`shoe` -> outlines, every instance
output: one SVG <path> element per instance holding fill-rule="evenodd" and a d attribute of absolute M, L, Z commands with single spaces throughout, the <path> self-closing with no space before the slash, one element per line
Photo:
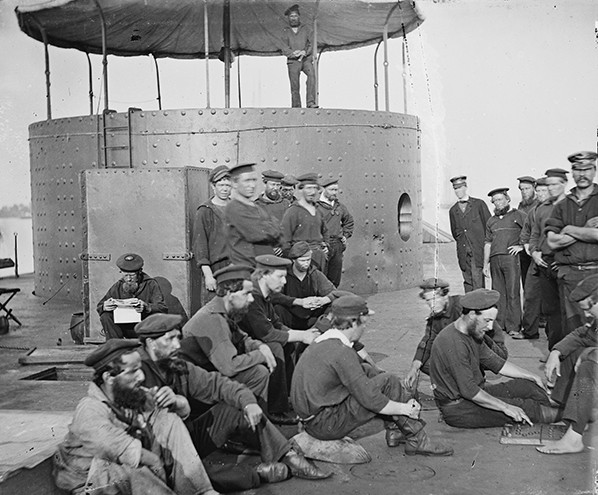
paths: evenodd
<path fill-rule="evenodd" d="M 236 455 L 261 455 L 261 452 L 255 449 L 249 447 L 240 442 L 232 440 L 228 440 L 220 449 L 228 453 Z"/>
<path fill-rule="evenodd" d="M 256 471 L 262 483 L 275 483 L 287 480 L 290 476 L 290 472 L 288 466 L 281 462 L 272 462 L 270 463 L 261 463 L 256 466 Z"/>
<path fill-rule="evenodd" d="M 295 425 L 299 423 L 299 418 L 296 414 L 288 412 L 282 413 L 268 413 L 268 417 L 272 423 L 279 425 Z"/>
<path fill-rule="evenodd" d="M 386 429 L 385 437 L 387 446 L 393 448 L 391 447 L 396 447 L 401 444 L 406 442 L 406 438 L 402 431 L 398 429 Z"/>
<path fill-rule="evenodd" d="M 311 461 L 307 459 L 300 453 L 292 449 L 283 457 L 282 461 L 290 468 L 292 475 L 303 479 L 316 480 L 329 478 L 332 474 L 332 472 L 325 472 L 318 467 Z"/>
<path fill-rule="evenodd" d="M 453 449 L 442 444 L 432 442 L 423 428 L 413 436 L 406 439 L 405 452 L 406 455 L 441 456 L 450 456 L 454 453 Z"/>

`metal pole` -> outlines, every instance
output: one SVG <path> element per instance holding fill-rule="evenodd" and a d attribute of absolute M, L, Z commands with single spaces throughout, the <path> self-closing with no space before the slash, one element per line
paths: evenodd
<path fill-rule="evenodd" d="M 225 108 L 230 108 L 230 67 L 231 63 L 230 38 L 230 0 L 224 0 L 223 9 L 223 33 L 224 55 L 225 95 Z"/>
<path fill-rule="evenodd" d="M 16 231 L 14 234 L 14 246 L 15 276 L 17 278 L 19 278 L 18 265 L 18 234 Z"/>
<path fill-rule="evenodd" d="M 208 11 L 207 9 L 208 5 L 207 0 L 204 0 L 204 42 L 205 46 L 204 53 L 205 51 L 206 71 L 206 108 L 210 108 L 210 93 L 209 70 L 209 26 Z"/>
<path fill-rule="evenodd" d="M 45 68 L 46 90 L 47 116 L 47 120 L 52 120 L 51 99 L 51 89 L 50 91 L 51 83 L 50 78 L 49 53 L 47 35 L 43 27 L 37 19 L 33 18 L 34 22 L 38 28 L 42 37 L 42 40 L 44 44 Z"/>
<path fill-rule="evenodd" d="M 384 60 L 383 65 L 384 65 L 385 97 L 385 109 L 388 113 L 390 107 L 389 96 L 389 86 L 388 53 L 388 27 L 387 22 L 384 27 L 383 33 L 384 53 Z"/>
<path fill-rule="evenodd" d="M 407 114 L 408 112 L 408 108 L 407 104 L 408 100 L 407 87 L 407 76 L 406 53 L 406 41 L 404 36 L 402 42 L 402 67 L 403 89 L 404 109 L 404 113 Z"/>
<path fill-rule="evenodd" d="M 379 88 L 378 79 L 377 58 L 378 50 L 382 41 L 380 41 L 377 45 L 375 50 L 374 57 L 374 86 L 375 106 L 375 110 L 378 111 L 379 107 L 378 86 Z"/>
<path fill-rule="evenodd" d="M 102 56 L 103 74 L 104 96 L 104 111 L 108 111 L 109 107 L 108 76 L 107 46 L 107 42 L 106 23 L 104 14 L 98 0 L 94 0 L 100 15 L 101 23 L 102 47 Z"/>
<path fill-rule="evenodd" d="M 242 97 L 241 84 L 241 79 L 240 54 L 240 50 L 237 56 L 237 73 L 238 93 L 238 102 L 239 108 L 242 108 L 242 100 L 241 95 Z"/>
<path fill-rule="evenodd" d="M 319 7 L 320 0 L 316 0 L 316 8 L 314 18 L 313 38 L 312 55 L 312 62 L 313 66 L 312 69 L 314 72 L 315 98 L 315 105 L 319 107 L 319 92 L 318 61 L 318 42 L 317 19 Z"/>
<path fill-rule="evenodd" d="M 93 115 L 94 112 L 93 107 L 93 82 L 92 65 L 89 53 L 86 52 L 86 55 L 88 63 L 89 85 L 89 89 L 90 111 L 90 115 Z"/>
<path fill-rule="evenodd" d="M 162 110 L 161 92 L 160 79 L 159 69 L 157 60 L 154 54 L 152 54 L 153 60 L 154 58 L 154 63 L 156 72 L 157 92 L 157 98 L 159 110 Z"/>

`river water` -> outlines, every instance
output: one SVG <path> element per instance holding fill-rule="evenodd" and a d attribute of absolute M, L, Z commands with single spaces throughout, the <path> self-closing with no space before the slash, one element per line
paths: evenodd
<path fill-rule="evenodd" d="M 15 259 L 15 235 L 16 233 L 19 274 L 33 273 L 34 269 L 32 223 L 32 218 L 16 218 L 10 217 L 4 218 L 0 217 L 0 258 L 10 258 Z M 14 268 L 5 268 L 0 270 L 0 278 L 14 276 Z"/>

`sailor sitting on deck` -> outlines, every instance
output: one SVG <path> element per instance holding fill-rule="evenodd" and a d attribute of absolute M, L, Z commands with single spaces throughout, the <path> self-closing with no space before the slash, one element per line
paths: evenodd
<path fill-rule="evenodd" d="M 331 305 L 331 328 L 318 338 L 303 354 L 297 365 L 292 382 L 291 399 L 295 410 L 300 417 L 307 433 L 320 440 L 339 440 L 359 426 L 378 416 L 385 420 L 387 446 L 394 447 L 405 441 L 405 454 L 410 455 L 447 456 L 453 454 L 453 449 L 431 440 L 426 433 L 423 420 L 418 419 L 421 405 L 411 398 L 398 377 L 387 373 L 380 373 L 363 366 L 351 345 L 363 335 L 370 311 L 364 299 L 353 294 L 336 299 Z"/>
<path fill-rule="evenodd" d="M 117 338 L 136 338 L 134 328 L 136 322 L 124 323 L 115 323 L 114 312 L 120 305 L 126 305 L 135 309 L 142 319 L 154 313 L 167 313 L 168 309 L 157 281 L 150 277 L 142 271 L 144 260 L 139 254 L 127 253 L 120 256 L 116 263 L 122 274 L 122 278 L 113 285 L 99 302 L 97 306 L 106 340 Z"/>

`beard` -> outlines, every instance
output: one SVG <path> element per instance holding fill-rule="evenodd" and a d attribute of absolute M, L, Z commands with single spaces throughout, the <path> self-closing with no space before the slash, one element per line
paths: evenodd
<path fill-rule="evenodd" d="M 271 189 L 273 190 L 265 191 L 266 196 L 271 200 L 274 201 L 279 201 L 277 200 L 281 199 L 281 195 L 280 191 L 276 189 Z"/>
<path fill-rule="evenodd" d="M 133 388 L 127 388 L 123 386 L 115 379 L 113 390 L 114 403 L 121 408 L 132 409 L 137 411 L 141 411 L 144 409 L 146 402 L 146 392 L 140 386 L 136 386 Z"/>
<path fill-rule="evenodd" d="M 282 190 L 281 193 L 281 197 L 285 199 L 289 199 L 289 200 L 293 198 L 293 191 L 291 190 Z"/>
<path fill-rule="evenodd" d="M 508 205 L 504 207 L 499 209 L 500 208 L 495 208 L 494 212 L 496 216 L 502 216 L 507 213 L 510 209 L 510 205 Z"/>
<path fill-rule="evenodd" d="M 176 355 L 173 356 L 159 359 L 155 362 L 161 370 L 165 372 L 167 384 L 175 391 L 175 384 L 176 378 L 185 375 L 189 373 L 186 361 L 180 358 Z"/>
<path fill-rule="evenodd" d="M 484 336 L 485 332 L 476 330 L 476 324 L 475 322 L 471 322 L 469 323 L 468 323 L 466 328 L 468 335 L 472 337 L 476 342 L 481 343 L 484 341 Z"/>
<path fill-rule="evenodd" d="M 136 292 L 139 287 L 139 283 L 137 282 L 125 282 L 122 284 L 122 288 L 125 293 L 125 295 L 133 296 Z"/>
<path fill-rule="evenodd" d="M 246 307 L 240 308 L 230 308 L 230 309 L 227 314 L 230 319 L 235 322 L 238 322 L 242 320 L 244 316 L 248 313 L 249 308 L 247 305 Z"/>

